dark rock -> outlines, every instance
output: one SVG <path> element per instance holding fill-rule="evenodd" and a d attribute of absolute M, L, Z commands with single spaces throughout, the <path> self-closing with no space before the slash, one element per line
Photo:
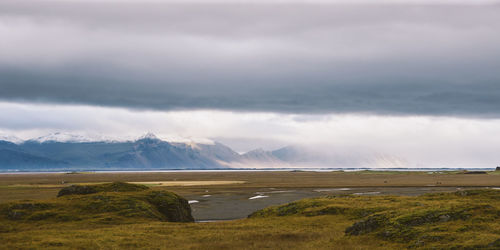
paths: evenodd
<path fill-rule="evenodd" d="M 147 199 L 150 203 L 154 205 L 159 212 L 166 217 L 167 221 L 174 222 L 190 222 L 194 221 L 191 212 L 191 208 L 187 200 L 175 194 L 170 192 L 160 191 L 154 191 L 148 194 Z"/>
<path fill-rule="evenodd" d="M 25 213 L 18 211 L 8 211 L 7 216 L 8 219 L 14 220 L 18 220 L 23 218 L 25 214 Z"/>
<path fill-rule="evenodd" d="M 2 214 L 6 214 L 6 217 L 11 220 L 19 220 L 24 219 L 28 216 L 27 215 L 31 214 L 35 212 L 42 211 L 48 209 L 52 207 L 50 204 L 42 203 L 28 202 L 25 202 L 21 203 L 16 203 L 6 204 L 4 208 L 0 210 Z"/>
<path fill-rule="evenodd" d="M 465 171 L 464 174 L 487 174 L 487 172 L 485 171 Z"/>
<path fill-rule="evenodd" d="M 71 185 L 73 186 L 66 187 L 60 190 L 57 196 L 58 197 L 64 196 L 67 195 L 81 195 L 97 193 L 99 191 L 93 186 L 87 186 L 75 185 Z"/>
<path fill-rule="evenodd" d="M 447 214 L 443 214 L 445 215 L 440 215 L 439 218 L 440 222 L 446 222 L 450 220 L 451 216 Z"/>
<path fill-rule="evenodd" d="M 488 247 L 498 249 L 500 248 L 500 239 L 499 239 L 495 240 L 495 241 L 488 244 Z"/>
<path fill-rule="evenodd" d="M 355 223 L 351 226 L 347 228 L 346 227 L 345 233 L 348 235 L 360 235 L 372 232 L 376 230 L 383 225 L 383 221 L 386 217 L 379 215 L 375 215 L 366 219 Z"/>

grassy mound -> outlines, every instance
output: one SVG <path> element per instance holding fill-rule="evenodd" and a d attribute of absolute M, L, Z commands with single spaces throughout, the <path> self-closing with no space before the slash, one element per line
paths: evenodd
<path fill-rule="evenodd" d="M 381 240 L 404 244 L 408 247 L 451 248 L 464 249 L 488 248 L 497 249 L 500 242 L 500 190 L 471 190 L 452 193 L 426 194 L 418 197 L 374 196 L 344 196 L 303 200 L 285 205 L 267 208 L 251 214 L 249 218 L 265 218 L 285 216 L 301 216 L 340 215 L 356 221 L 345 229 L 345 237 L 371 236 Z"/>
<path fill-rule="evenodd" d="M 143 185 L 132 184 L 123 182 L 115 182 L 111 183 L 107 183 L 98 185 L 74 185 L 61 189 L 57 195 L 58 197 L 67 195 L 84 194 L 91 194 L 101 192 L 132 192 L 141 191 L 149 189 L 149 188 Z"/>
<path fill-rule="evenodd" d="M 59 193 L 58 198 L 44 201 L 28 201 L 0 204 L 0 224 L 8 224 L 14 222 L 25 222 L 29 223 L 39 221 L 56 222 L 81 221 L 86 223 L 111 224 L 132 223 L 151 220 L 156 221 L 189 222 L 194 221 L 189 204 L 185 199 L 173 193 L 165 191 L 152 191 L 146 186 L 123 183 L 112 183 L 90 186 L 73 186 L 62 189 Z"/>

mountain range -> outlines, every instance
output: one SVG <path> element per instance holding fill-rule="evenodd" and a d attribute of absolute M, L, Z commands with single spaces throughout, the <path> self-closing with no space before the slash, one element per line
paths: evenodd
<path fill-rule="evenodd" d="M 237 153 L 229 147 L 217 142 L 209 143 L 185 143 L 164 141 L 152 134 L 148 134 L 135 140 L 123 141 L 104 139 L 97 140 L 75 135 L 55 133 L 46 136 L 24 141 L 13 137 L 6 137 L 0 138 L 0 171 L 71 171 L 94 170 L 144 170 L 167 169 L 215 169 L 238 168 L 265 168 L 305 166 L 324 166 L 337 167 L 341 165 L 345 167 L 363 164 L 372 165 L 381 159 L 392 167 L 400 163 L 397 158 L 378 155 L 369 157 L 363 161 L 362 157 L 350 162 L 335 154 L 320 154 L 295 146 L 290 146 L 271 151 L 260 149 L 253 150 L 243 154 Z"/>

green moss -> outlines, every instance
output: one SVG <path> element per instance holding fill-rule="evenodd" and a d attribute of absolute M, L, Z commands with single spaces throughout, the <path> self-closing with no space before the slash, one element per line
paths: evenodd
<path fill-rule="evenodd" d="M 460 196 L 477 196 L 475 197 L 480 198 L 491 199 L 500 200 L 500 193 L 498 190 L 488 189 L 477 189 L 475 190 L 464 190 L 455 192 L 455 195 Z"/>
<path fill-rule="evenodd" d="M 284 205 L 278 206 L 274 206 L 261 210 L 255 212 L 248 216 L 250 218 L 280 216 L 305 215 L 312 215 L 310 212 L 312 208 L 316 208 L 321 206 L 322 204 L 318 201 L 314 199 L 307 199 L 296 202 L 294 202 Z"/>
<path fill-rule="evenodd" d="M 282 216 L 304 216 L 308 217 L 321 216 L 341 216 L 356 220 L 344 230 L 346 237 L 363 235 L 377 238 L 381 240 L 404 244 L 411 248 L 416 247 L 436 247 L 451 246 L 455 243 L 460 241 L 465 245 L 473 248 L 481 245 L 472 243 L 488 240 L 494 241 L 491 237 L 500 236 L 500 228 L 496 223 L 500 218 L 500 191 L 488 189 L 470 190 L 451 193 L 444 193 L 428 194 L 417 197 L 389 196 L 334 196 L 326 198 L 307 199 L 280 206 L 271 207 L 253 213 L 250 218 L 268 218 Z M 462 232 L 468 232 L 465 238 Z M 481 246 L 488 248 L 487 244 Z"/>
<path fill-rule="evenodd" d="M 36 221 L 41 220 L 45 220 L 49 218 L 56 217 L 57 217 L 58 214 L 54 212 L 48 211 L 44 211 L 42 212 L 38 212 L 31 214 L 28 218 L 27 216 L 27 220 L 32 220 Z"/>
<path fill-rule="evenodd" d="M 468 211 L 475 208 L 464 208 L 452 207 L 454 208 L 442 209 L 430 209 L 416 210 L 415 212 L 408 214 L 404 214 L 396 218 L 395 219 L 395 223 L 400 224 L 406 226 L 416 226 L 425 224 L 429 224 L 439 222 L 446 222 L 450 220 L 455 220 L 460 219 L 464 220 L 472 216 Z"/>
<path fill-rule="evenodd" d="M 336 215 L 344 215 L 355 218 L 362 218 L 385 209 L 382 207 L 359 207 L 352 206 L 347 202 L 343 204 L 330 205 L 332 199 L 336 199 L 336 197 L 327 197 L 329 198 L 313 199 L 307 199 L 283 205 L 269 207 L 265 209 L 257 211 L 248 216 L 251 218 L 259 218 L 278 216 L 292 216 L 296 215 L 311 216 Z M 352 196 L 343 196 L 338 199 L 348 199 L 353 198 Z"/>
<path fill-rule="evenodd" d="M 150 189 L 147 186 L 127 183 L 123 182 L 114 182 L 112 183 L 108 183 L 96 185 L 74 185 L 61 189 L 58 194 L 58 197 L 68 195 L 83 195 L 96 193 L 103 192 L 137 192 L 146 190 Z"/>
<path fill-rule="evenodd" d="M 191 214 L 191 210 L 187 200 L 173 193 L 165 191 L 152 191 L 148 188 L 143 186 L 124 183 L 112 183 L 88 187 L 99 191 L 94 193 L 83 192 L 79 192 L 83 189 L 72 188 L 71 191 L 78 190 L 73 194 L 66 193 L 58 198 L 41 202 L 34 202 L 30 201 L 9 203 L 0 205 L 0 224 L 2 220 L 13 221 L 45 221 L 58 222 L 79 221 L 83 220 L 98 223 L 126 223 L 130 221 L 147 220 L 185 222 L 189 222 L 194 220 Z"/>
<path fill-rule="evenodd" d="M 351 226 L 347 228 L 346 227 L 345 233 L 348 235 L 360 235 L 372 232 L 378 229 L 384 225 L 387 218 L 383 215 L 373 215 L 366 219 L 355 223 Z"/>
<path fill-rule="evenodd" d="M 164 191 L 152 191 L 147 194 L 145 198 L 151 204 L 165 217 L 167 221 L 195 221 L 191 214 L 191 210 L 187 200 L 173 193 Z"/>

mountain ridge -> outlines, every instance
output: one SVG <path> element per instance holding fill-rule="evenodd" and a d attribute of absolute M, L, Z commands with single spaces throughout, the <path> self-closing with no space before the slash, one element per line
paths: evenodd
<path fill-rule="evenodd" d="M 182 142 L 171 142 L 163 140 L 153 134 L 149 133 L 134 140 L 120 141 L 92 141 L 85 137 L 61 133 L 54 133 L 37 140 L 31 139 L 16 143 L 0 140 L 0 171 L 46 171 L 101 170 L 145 170 L 196 169 L 259 168 L 282 168 L 312 166 L 319 167 L 358 167 L 388 164 L 392 167 L 399 167 L 405 161 L 386 155 L 376 154 L 360 156 L 347 156 L 333 152 L 318 153 L 298 146 L 288 146 L 271 151 L 260 148 L 241 154 L 236 152 L 229 147 L 219 142 L 208 143 Z"/>
<path fill-rule="evenodd" d="M 232 164 L 242 161 L 243 157 L 229 147 L 219 142 L 210 143 L 190 143 L 164 141 L 150 132 L 133 141 L 90 140 L 81 136 L 62 133 L 55 133 L 15 143 L 0 139 L 0 170 L 47 170 L 96 169 L 100 170 L 133 169 L 215 169 L 230 168 Z"/>

